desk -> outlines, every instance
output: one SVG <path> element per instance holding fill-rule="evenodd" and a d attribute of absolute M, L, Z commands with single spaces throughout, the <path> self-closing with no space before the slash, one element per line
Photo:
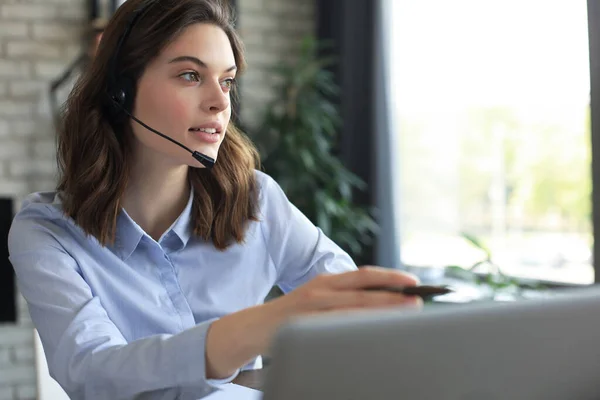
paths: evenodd
<path fill-rule="evenodd" d="M 239 375 L 233 380 L 233 383 L 243 386 L 258 390 L 262 390 L 262 386 L 264 381 L 264 377 L 266 372 L 265 368 L 262 369 L 241 371 Z"/>

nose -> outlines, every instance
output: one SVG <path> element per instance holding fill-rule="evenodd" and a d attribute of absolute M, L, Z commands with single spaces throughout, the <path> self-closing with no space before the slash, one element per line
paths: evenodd
<path fill-rule="evenodd" d="M 206 92 L 203 100 L 201 106 L 204 111 L 208 113 L 216 113 L 221 112 L 225 110 L 229 107 L 230 102 L 229 93 L 224 92 L 220 82 L 211 82 L 210 86 L 206 88 Z"/>

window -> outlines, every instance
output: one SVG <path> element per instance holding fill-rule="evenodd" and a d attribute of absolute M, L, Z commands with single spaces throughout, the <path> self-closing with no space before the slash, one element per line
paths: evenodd
<path fill-rule="evenodd" d="M 507 0 L 501 1 L 461 0 L 433 0 L 427 1 L 397 0 L 390 2 L 393 23 L 391 35 L 391 86 L 393 93 L 393 109 L 396 114 L 400 171 L 393 176 L 400 181 L 399 209 L 402 264 L 416 267 L 471 266 L 484 257 L 483 252 L 464 237 L 463 232 L 474 237 L 490 249 L 493 261 L 506 273 L 521 278 L 588 285 L 594 281 L 592 261 L 590 92 L 589 59 L 586 1 Z"/>

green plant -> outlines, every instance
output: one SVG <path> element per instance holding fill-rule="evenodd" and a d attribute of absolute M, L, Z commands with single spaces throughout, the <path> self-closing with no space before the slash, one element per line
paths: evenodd
<path fill-rule="evenodd" d="M 474 236 L 464 232 L 460 235 L 471 243 L 474 247 L 481 249 L 486 255 L 484 259 L 475 263 L 467 269 L 459 266 L 447 266 L 445 270 L 445 276 L 462 280 L 473 284 L 487 290 L 492 298 L 499 296 L 509 296 L 515 299 L 523 297 L 525 292 L 530 291 L 536 291 L 541 292 L 547 290 L 545 286 L 537 283 L 533 284 L 526 284 L 516 279 L 505 274 L 499 266 L 492 259 L 492 255 L 490 249 Z M 477 270 L 487 267 L 487 270 L 479 271 Z"/>
<path fill-rule="evenodd" d="M 264 170 L 279 183 L 291 202 L 297 207 L 330 238 L 356 258 L 364 253 L 365 246 L 370 244 L 377 227 L 370 210 L 353 203 L 353 191 L 366 189 L 365 183 L 346 168 L 335 154 L 341 120 L 335 101 L 339 95 L 339 89 L 334 80 L 332 73 L 327 69 L 333 62 L 332 58 L 318 56 L 324 44 L 317 41 L 310 35 L 302 43 L 298 58 L 294 61 L 273 67 L 273 76 L 278 83 L 275 98 L 268 106 L 263 119 L 253 137 L 261 155 Z"/>

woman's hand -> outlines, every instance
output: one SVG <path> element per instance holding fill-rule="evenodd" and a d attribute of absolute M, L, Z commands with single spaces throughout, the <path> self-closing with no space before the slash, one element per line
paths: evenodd
<path fill-rule="evenodd" d="M 330 311 L 358 309 L 379 308 L 389 306 L 405 306 L 418 307 L 422 306 L 422 300 L 418 297 L 383 291 L 368 291 L 364 289 L 375 287 L 414 286 L 419 282 L 416 278 L 408 274 L 399 271 L 378 267 L 366 266 L 357 270 L 339 274 L 321 275 L 286 295 L 274 300 L 269 304 L 276 310 L 276 314 L 287 318 L 305 314 L 312 314 Z"/>
<path fill-rule="evenodd" d="M 365 266 L 357 270 L 338 274 L 321 275 L 291 292 L 265 304 L 240 311 L 226 316 L 214 322 L 209 329 L 206 341 L 206 369 L 208 378 L 223 378 L 229 376 L 236 370 L 257 356 L 266 352 L 277 329 L 288 319 L 299 316 L 333 311 L 346 310 L 371 309 L 393 306 L 421 307 L 423 301 L 418 297 L 383 291 L 370 291 L 364 290 L 373 287 L 415 286 L 419 281 L 414 277 L 399 271 L 379 267 Z"/>

